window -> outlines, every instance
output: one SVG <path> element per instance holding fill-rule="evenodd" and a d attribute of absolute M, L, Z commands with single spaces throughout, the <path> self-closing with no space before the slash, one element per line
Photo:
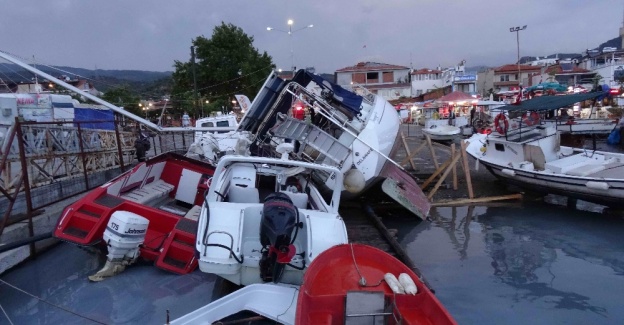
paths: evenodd
<path fill-rule="evenodd" d="M 501 82 L 508 81 L 509 81 L 509 75 L 502 75 L 500 76 L 500 80 Z"/>
<path fill-rule="evenodd" d="M 229 122 L 227 121 L 219 121 L 215 124 L 217 124 L 217 127 L 227 127 L 229 126 Z"/>
<path fill-rule="evenodd" d="M 495 149 L 498 151 L 503 151 L 503 152 L 505 151 L 504 146 L 503 144 L 499 143 L 495 143 Z"/>
<path fill-rule="evenodd" d="M 369 72 L 367 73 L 366 74 L 366 83 L 378 83 L 379 81 L 379 73 L 377 72 Z"/>
<path fill-rule="evenodd" d="M 215 125 L 211 122 L 205 122 L 204 124 L 203 122 L 201 126 L 204 127 L 212 127 Z"/>

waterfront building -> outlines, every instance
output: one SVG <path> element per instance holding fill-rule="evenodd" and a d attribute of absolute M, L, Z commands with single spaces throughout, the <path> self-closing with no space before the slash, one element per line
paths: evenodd
<path fill-rule="evenodd" d="M 348 87 L 353 84 L 361 85 L 371 92 L 380 96 L 387 100 L 392 100 L 404 97 L 411 97 L 410 74 L 410 68 L 403 66 L 382 63 L 370 62 L 360 62 L 355 65 L 339 69 L 335 71 L 335 82 L 339 85 Z"/>

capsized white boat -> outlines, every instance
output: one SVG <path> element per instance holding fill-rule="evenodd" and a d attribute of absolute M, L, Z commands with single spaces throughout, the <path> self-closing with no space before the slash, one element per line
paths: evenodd
<path fill-rule="evenodd" d="M 560 146 L 559 132 L 554 124 L 540 124 L 508 131 L 503 134 L 496 132 L 489 134 L 476 134 L 466 140 L 469 144 L 466 151 L 475 158 L 497 177 L 511 183 L 540 192 L 557 194 L 615 207 L 624 207 L 624 154 L 582 149 Z M 556 103 L 563 106 L 594 97 L 601 94 L 578 94 L 580 95 L 554 96 L 558 98 Z"/>
<path fill-rule="evenodd" d="M 304 70 L 299 70 L 291 80 L 283 80 L 273 72 L 267 79 L 242 119 L 237 130 L 240 138 L 235 139 L 237 152 L 244 148 L 242 137 L 248 136 L 248 148 L 251 155 L 266 157 L 276 156 L 276 147 L 286 141 L 294 144 L 290 159 L 337 167 L 348 181 L 344 184 L 330 173 L 319 171 L 313 174 L 313 180 L 324 194 L 338 188 L 343 191 L 342 198 L 354 198 L 383 179 L 382 189 L 388 194 L 418 216 L 424 219 L 428 214 L 430 205 L 420 188 L 409 174 L 389 157 L 400 147 L 398 140 L 400 121 L 393 106 L 381 97 L 371 93 L 363 88 L 357 88 L 352 92 Z M 196 147 L 209 152 L 222 145 L 210 145 L 215 139 L 215 134 L 208 134 L 209 140 L 196 139 Z"/>
<path fill-rule="evenodd" d="M 229 155 L 220 158 L 199 219 L 196 246 L 199 256 L 199 268 L 204 272 L 216 274 L 236 284 L 243 285 L 266 282 L 276 282 L 300 285 L 304 270 L 321 252 L 335 245 L 347 243 L 346 227 L 338 212 L 342 187 L 336 187 L 329 196 L 323 196 L 311 180 L 318 173 L 328 174 L 342 184 L 343 174 L 336 167 L 288 159 L 293 144 L 283 143 L 276 148 L 283 154 L 281 158 Z"/>

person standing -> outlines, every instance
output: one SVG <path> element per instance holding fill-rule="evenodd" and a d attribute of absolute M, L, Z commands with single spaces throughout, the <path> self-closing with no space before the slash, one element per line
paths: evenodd
<path fill-rule="evenodd" d="M 185 127 L 189 127 L 190 125 L 190 118 L 186 111 L 185 111 L 182 117 L 182 126 Z"/>

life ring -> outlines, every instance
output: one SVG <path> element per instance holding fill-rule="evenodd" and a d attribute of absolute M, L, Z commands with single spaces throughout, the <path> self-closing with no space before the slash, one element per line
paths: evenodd
<path fill-rule="evenodd" d="M 506 133 L 509 127 L 509 123 L 507 119 L 504 114 L 504 113 L 500 112 L 496 117 L 494 121 L 496 131 L 500 134 L 502 135 Z"/>
<path fill-rule="evenodd" d="M 538 112 L 534 111 L 532 112 L 531 112 L 529 116 L 529 120 L 531 123 L 531 125 L 534 125 L 539 124 L 540 118 Z"/>

